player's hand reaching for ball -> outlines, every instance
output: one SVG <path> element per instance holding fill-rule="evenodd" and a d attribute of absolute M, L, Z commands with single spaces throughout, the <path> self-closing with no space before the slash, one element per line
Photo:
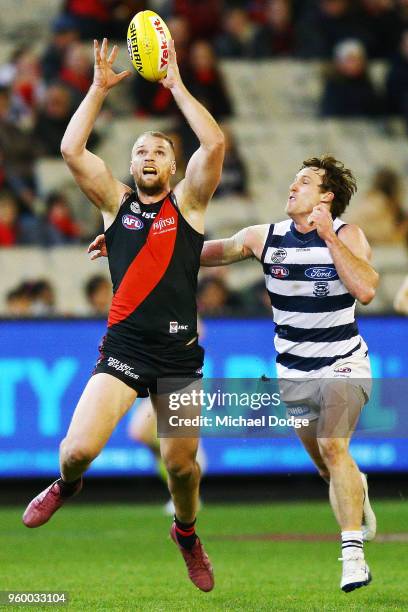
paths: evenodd
<path fill-rule="evenodd" d="M 178 66 L 177 61 L 174 43 L 174 40 L 170 39 L 168 43 L 169 52 L 167 73 L 165 78 L 161 79 L 160 82 L 165 88 L 172 89 L 181 83 L 181 79 Z"/>
<path fill-rule="evenodd" d="M 105 238 L 104 233 L 96 237 L 90 244 L 86 252 L 91 253 L 91 261 L 101 257 L 107 257 L 107 251 Z"/>
<path fill-rule="evenodd" d="M 112 68 L 113 63 L 117 57 L 119 49 L 117 45 L 114 45 L 109 55 L 108 54 L 108 43 L 107 38 L 104 38 L 101 47 L 96 39 L 94 42 L 94 72 L 93 85 L 103 90 L 107 91 L 116 85 L 132 73 L 128 69 L 119 73 L 115 73 Z"/>
<path fill-rule="evenodd" d="M 316 229 L 318 234 L 321 239 L 326 241 L 335 235 L 333 228 L 333 220 L 330 212 L 327 206 L 320 204 L 313 208 L 312 212 L 307 219 L 309 224 L 311 225 L 313 229 Z"/>

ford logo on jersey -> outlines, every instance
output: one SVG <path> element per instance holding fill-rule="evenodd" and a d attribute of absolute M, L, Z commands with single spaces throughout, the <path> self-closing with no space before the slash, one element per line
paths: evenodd
<path fill-rule="evenodd" d="M 281 279 L 286 277 L 289 275 L 289 271 L 286 267 L 278 265 L 274 265 L 270 267 L 270 271 L 271 275 L 277 278 Z"/>
<path fill-rule="evenodd" d="M 133 215 L 127 214 L 126 214 L 122 216 L 122 223 L 125 228 L 131 230 L 138 230 L 142 229 L 144 225 L 142 221 L 137 217 Z"/>
<path fill-rule="evenodd" d="M 305 276 L 312 279 L 326 279 L 324 280 L 331 279 L 337 277 L 337 272 L 334 268 L 324 267 L 312 267 L 305 270 Z"/>

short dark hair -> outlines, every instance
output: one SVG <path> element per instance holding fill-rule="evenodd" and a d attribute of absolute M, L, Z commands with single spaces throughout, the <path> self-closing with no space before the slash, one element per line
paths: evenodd
<path fill-rule="evenodd" d="M 331 205 L 331 213 L 333 218 L 340 216 L 349 204 L 351 198 L 357 190 L 357 186 L 355 177 L 349 169 L 345 168 L 344 164 L 328 154 L 323 156 L 310 158 L 304 161 L 301 169 L 306 168 L 316 168 L 324 170 L 325 174 L 322 177 L 322 182 L 320 186 L 321 192 L 331 192 L 335 195 Z"/>
<path fill-rule="evenodd" d="M 164 140 L 169 143 L 174 153 L 175 148 L 172 139 L 162 132 L 158 131 L 146 131 L 138 136 L 136 142 L 143 136 L 148 135 L 153 137 L 160 138 Z"/>

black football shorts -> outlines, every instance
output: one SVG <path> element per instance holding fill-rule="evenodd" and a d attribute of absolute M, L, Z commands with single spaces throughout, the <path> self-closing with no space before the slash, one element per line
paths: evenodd
<path fill-rule="evenodd" d="M 204 357 L 204 350 L 196 343 L 191 347 L 185 348 L 182 352 L 149 354 L 145 353 L 135 356 L 131 359 L 116 353 L 102 351 L 91 374 L 107 373 L 122 381 L 136 391 L 141 398 L 148 397 L 150 393 L 158 394 L 158 379 L 159 381 L 159 393 L 175 391 L 188 385 L 195 379 L 199 379 L 203 376 L 202 372 Z M 167 386 L 165 379 L 169 379 Z"/>

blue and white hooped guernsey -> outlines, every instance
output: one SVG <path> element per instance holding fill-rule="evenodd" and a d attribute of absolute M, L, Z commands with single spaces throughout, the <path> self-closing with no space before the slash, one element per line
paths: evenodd
<path fill-rule="evenodd" d="M 277 353 L 277 377 L 294 378 L 307 378 L 321 376 L 338 360 L 354 355 L 367 355 L 367 346 L 359 334 L 355 318 L 355 299 L 349 292 L 338 276 L 329 250 L 323 240 L 319 238 L 316 229 L 304 234 L 296 230 L 293 221 L 289 220 L 270 225 L 261 260 L 265 276 L 266 287 L 271 301 L 274 321 L 276 325 L 274 342 Z M 336 234 L 345 223 L 339 219 L 334 219 L 334 229 Z"/>

